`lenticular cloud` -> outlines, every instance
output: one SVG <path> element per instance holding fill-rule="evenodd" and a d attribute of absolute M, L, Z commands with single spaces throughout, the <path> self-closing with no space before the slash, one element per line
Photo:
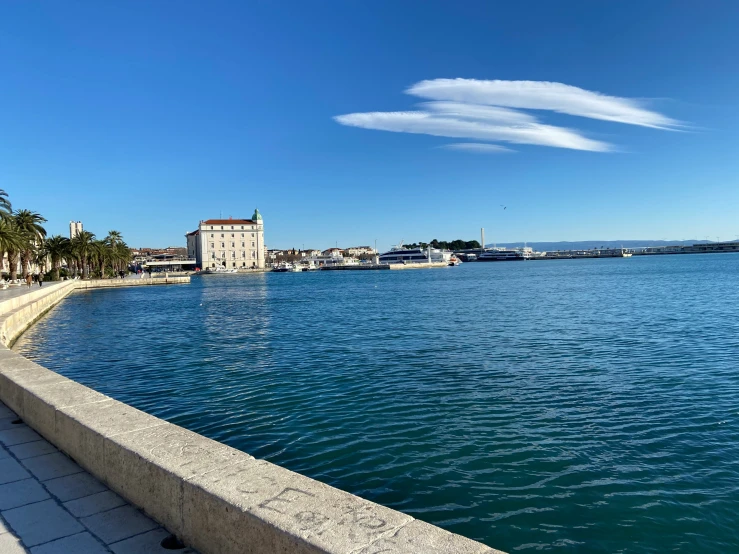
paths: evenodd
<path fill-rule="evenodd" d="M 560 113 L 622 123 L 662 129 L 670 129 L 678 126 L 678 122 L 658 113 L 644 109 L 637 100 L 610 96 L 555 82 L 458 79 L 439 79 L 422 81 L 410 87 L 406 93 L 423 98 L 505 107 L 555 111 Z"/>
<path fill-rule="evenodd" d="M 421 81 L 407 89 L 405 93 L 429 100 L 420 104 L 421 110 L 415 111 L 354 113 L 334 117 L 339 124 L 369 129 L 516 144 L 527 144 L 589 151 L 606 152 L 614 150 L 613 145 L 586 137 L 580 130 L 541 123 L 534 114 L 523 110 L 546 110 L 569 115 L 659 129 L 674 129 L 680 126 L 679 122 L 644 107 L 637 100 L 610 96 L 559 83 L 527 81 L 491 81 L 468 79 L 437 79 Z M 456 145 L 451 149 L 481 152 L 485 150 L 479 142 L 467 148 Z M 486 149 L 490 152 L 501 151 L 503 147 Z"/>

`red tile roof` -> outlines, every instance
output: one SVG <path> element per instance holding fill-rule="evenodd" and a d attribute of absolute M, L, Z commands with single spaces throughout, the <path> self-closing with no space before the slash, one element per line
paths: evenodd
<path fill-rule="evenodd" d="M 257 223 L 253 220 L 235 219 L 212 219 L 201 222 L 204 224 L 209 225 L 224 225 L 247 224 L 252 225 Z"/>

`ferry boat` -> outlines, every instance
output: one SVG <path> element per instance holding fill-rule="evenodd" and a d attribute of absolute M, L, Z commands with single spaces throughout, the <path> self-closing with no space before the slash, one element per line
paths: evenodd
<path fill-rule="evenodd" d="M 402 243 L 392 248 L 391 250 L 380 255 L 378 262 L 380 264 L 433 263 L 449 263 L 452 256 L 451 252 L 429 247 L 425 249 L 417 248 L 410 249 L 402 247 Z"/>
<path fill-rule="evenodd" d="M 272 272 L 289 272 L 294 271 L 294 267 L 293 264 L 286 262 L 282 262 L 273 267 Z"/>
<path fill-rule="evenodd" d="M 457 255 L 452 255 L 449 261 L 448 265 L 452 267 L 460 265 L 463 262 L 458 258 L 455 256 Z"/>
<path fill-rule="evenodd" d="M 488 250 L 482 253 L 477 257 L 477 261 L 483 262 L 488 261 L 523 261 L 530 260 L 532 256 L 532 248 L 521 248 L 519 249 L 498 249 Z"/>

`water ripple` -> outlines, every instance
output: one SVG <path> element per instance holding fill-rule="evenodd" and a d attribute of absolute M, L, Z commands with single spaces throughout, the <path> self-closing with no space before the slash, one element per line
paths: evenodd
<path fill-rule="evenodd" d="M 554 550 L 564 552 L 739 552 L 739 307 L 739 255 L 708 255 L 508 264 L 466 264 L 456 269 L 431 271 L 245 275 L 196 278 L 190 286 L 80 292 L 67 299 L 20 339 L 15 348 L 50 368 L 148 412 L 245 451 L 446 528 L 508 551 Z"/>

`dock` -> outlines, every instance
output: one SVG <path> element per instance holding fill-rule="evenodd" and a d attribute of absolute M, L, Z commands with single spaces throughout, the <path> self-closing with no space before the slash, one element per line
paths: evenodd
<path fill-rule="evenodd" d="M 429 263 L 418 263 L 374 264 L 341 265 L 322 267 L 319 268 L 320 271 L 354 271 L 377 270 L 395 270 L 418 269 L 433 268 L 446 267 L 449 265 L 445 262 L 431 262 Z"/>

